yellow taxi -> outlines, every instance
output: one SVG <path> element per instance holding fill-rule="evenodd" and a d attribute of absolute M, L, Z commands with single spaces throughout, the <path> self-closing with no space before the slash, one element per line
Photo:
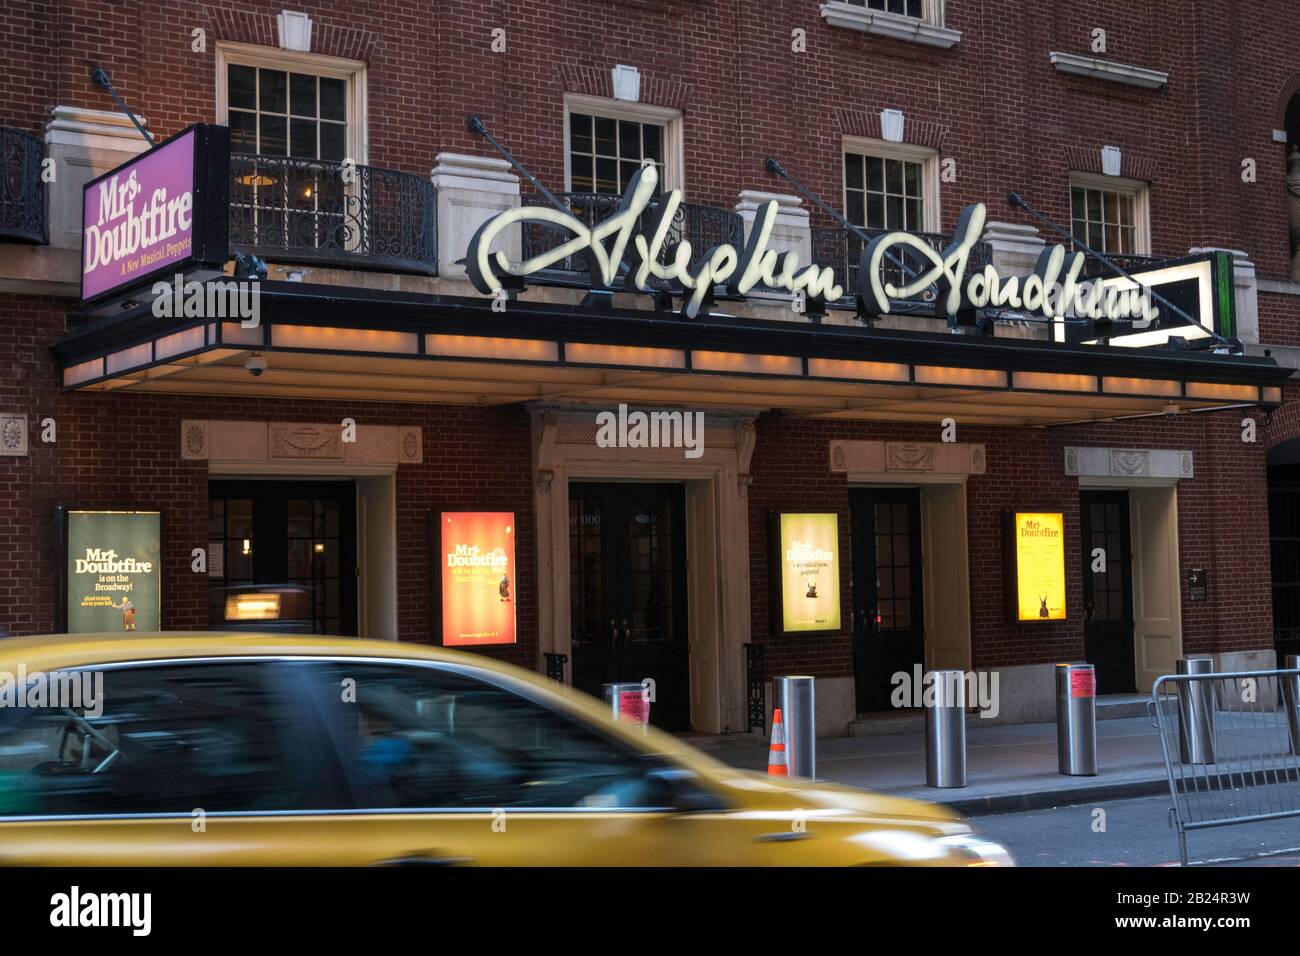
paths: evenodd
<path fill-rule="evenodd" d="M 341 638 L 188 633 L 86 635 L 0 640 L 0 863 L 19 865 L 770 865 L 1011 865 L 1011 857 L 944 808 L 819 782 L 787 781 L 723 765 L 666 733 L 614 721 L 595 700 L 548 679 L 483 657 L 420 645 Z"/>

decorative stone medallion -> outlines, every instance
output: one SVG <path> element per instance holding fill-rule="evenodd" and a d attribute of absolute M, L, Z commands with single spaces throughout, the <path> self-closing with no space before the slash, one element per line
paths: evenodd
<path fill-rule="evenodd" d="M 191 420 L 183 420 L 181 424 L 181 456 L 183 460 L 205 460 L 208 456 L 208 425 L 207 421 Z"/>
<path fill-rule="evenodd" d="M 21 457 L 28 455 L 28 424 L 26 415 L 4 414 L 0 416 L 0 456 L 15 457 Z"/>
<path fill-rule="evenodd" d="M 399 463 L 422 463 L 422 429 L 418 426 L 406 426 L 399 429 L 398 446 Z"/>

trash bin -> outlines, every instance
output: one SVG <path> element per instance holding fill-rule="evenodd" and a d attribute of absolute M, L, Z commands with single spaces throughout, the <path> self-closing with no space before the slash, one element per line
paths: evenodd
<path fill-rule="evenodd" d="M 813 779 L 816 775 L 815 688 L 815 678 L 811 676 L 782 676 L 774 678 L 774 706 L 782 711 L 787 733 L 788 772 L 791 777 Z"/>
<path fill-rule="evenodd" d="M 1215 764 L 1215 698 L 1213 681 L 1208 679 L 1179 682 L 1179 700 L 1178 721 L 1180 762 L 1187 764 Z M 1212 658 L 1179 659 L 1176 663 L 1176 673 L 1189 675 L 1212 674 L 1214 665 Z"/>
<path fill-rule="evenodd" d="M 1283 704 L 1289 732 L 1291 755 L 1300 755 L 1300 673 L 1281 676 Z M 1300 655 L 1286 655 L 1284 666 L 1286 670 L 1300 671 Z"/>
<path fill-rule="evenodd" d="M 925 679 L 933 685 L 933 705 L 926 708 L 926 785 L 935 788 L 963 788 L 967 786 L 965 717 L 966 695 L 965 673 L 960 670 L 937 670 L 928 672 Z"/>
<path fill-rule="evenodd" d="M 603 685 L 604 700 L 611 709 L 611 714 L 616 721 L 638 724 L 643 730 L 649 724 L 650 708 L 651 704 L 646 689 L 641 683 L 611 683 Z"/>
<path fill-rule="evenodd" d="M 1056 687 L 1058 762 L 1059 775 L 1097 776 L 1095 671 L 1091 663 L 1058 663 L 1056 667 Z"/>

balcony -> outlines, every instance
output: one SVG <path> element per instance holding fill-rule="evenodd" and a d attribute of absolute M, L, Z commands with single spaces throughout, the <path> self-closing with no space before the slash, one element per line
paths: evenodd
<path fill-rule="evenodd" d="M 845 290 L 845 300 L 851 301 L 855 298 L 860 257 L 869 240 L 895 230 L 863 229 L 866 239 L 840 226 L 812 228 L 812 259 L 820 265 L 833 267 Z M 981 240 L 972 247 L 963 279 L 982 270 L 992 262 L 992 246 Z M 913 250 L 895 246 L 890 250 L 891 256 L 908 267 L 913 276 L 934 267 L 929 261 L 923 259 Z M 953 241 L 951 236 L 931 233 L 915 233 L 936 252 L 940 252 Z M 899 286 L 912 279 L 899 266 L 887 264 L 882 271 L 885 280 Z M 921 293 L 906 300 L 922 304 L 934 303 L 938 292 L 932 285 Z"/>
<path fill-rule="evenodd" d="M 346 166 L 340 162 L 272 156 L 237 154 L 231 156 L 229 237 L 231 251 L 250 252 L 270 261 L 431 275 L 437 273 L 436 191 L 427 177 L 368 166 Z"/>
<path fill-rule="evenodd" d="M 681 203 L 676 209 L 659 261 L 666 265 L 674 259 L 676 247 L 683 241 L 690 241 L 692 253 L 688 270 L 694 274 L 701 268 L 710 249 L 721 244 L 730 244 L 740 249 L 744 241 L 744 225 L 741 216 L 732 210 L 693 203 Z M 569 213 L 591 228 L 617 212 L 623 196 L 615 194 L 587 193 L 561 193 L 556 196 L 563 202 Z M 573 237 L 562 230 L 537 223 L 522 223 L 522 249 L 524 261 L 553 250 Z M 585 253 L 577 253 L 548 270 L 553 279 L 562 282 L 571 280 L 585 285 L 584 277 L 588 272 Z M 525 207 L 551 207 L 546 197 L 535 192 L 521 195 L 521 205 Z M 643 216 L 649 217 L 656 207 L 658 199 Z M 627 271 L 624 263 L 619 273 Z"/>
<path fill-rule="evenodd" d="M 44 184 L 41 177 L 44 149 L 42 141 L 36 135 L 17 129 L 0 126 L 0 241 L 13 241 L 43 245 L 47 243 L 47 217 Z"/>

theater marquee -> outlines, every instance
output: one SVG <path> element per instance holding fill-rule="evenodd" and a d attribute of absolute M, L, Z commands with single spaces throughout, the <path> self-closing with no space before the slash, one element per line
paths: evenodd
<path fill-rule="evenodd" d="M 1009 617 L 1018 622 L 1034 622 L 1064 620 L 1066 616 L 1066 581 L 1063 513 L 1058 512 L 1015 512 L 1007 515 L 1008 538 L 1006 552 L 1009 567 L 1004 578 L 1008 588 Z"/>
<path fill-rule="evenodd" d="M 431 582 L 437 594 L 430 606 L 435 609 L 435 627 L 441 644 L 448 647 L 511 644 L 516 643 L 516 584 L 515 515 L 511 512 L 444 512 L 433 516 L 437 523 L 432 534 L 436 564 L 431 570 Z"/>
<path fill-rule="evenodd" d="M 776 512 L 771 515 L 772 565 L 771 589 L 774 596 L 771 620 L 781 635 L 839 632 L 841 624 L 839 517 L 837 513 Z"/>

